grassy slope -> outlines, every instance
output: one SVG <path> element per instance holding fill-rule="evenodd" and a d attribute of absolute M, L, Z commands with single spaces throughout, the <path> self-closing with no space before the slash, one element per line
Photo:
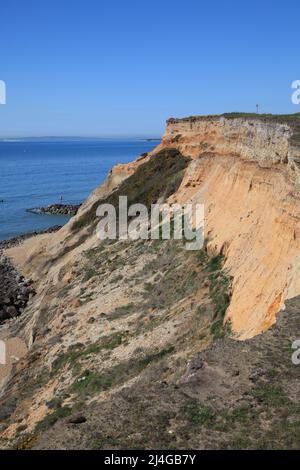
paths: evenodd
<path fill-rule="evenodd" d="M 291 343 L 299 329 L 299 313 L 300 297 L 288 302 L 286 311 L 281 313 L 279 323 L 265 334 L 243 343 L 227 338 L 219 340 L 205 351 L 194 355 L 187 364 L 186 360 L 175 356 L 172 349 L 165 349 L 158 356 L 149 358 L 136 382 L 116 392 L 114 396 L 98 404 L 95 402 L 82 410 L 87 421 L 78 427 L 70 426 L 66 419 L 59 421 L 36 441 L 35 448 L 55 448 L 61 446 L 69 448 L 116 449 L 159 449 L 163 448 L 172 449 L 274 449 L 299 449 L 300 435 L 300 409 L 298 400 L 300 368 L 291 363 Z"/>
<path fill-rule="evenodd" d="M 95 202 L 89 211 L 85 212 L 73 225 L 73 230 L 76 231 L 86 226 L 94 227 L 93 223 L 94 221 L 97 208 L 101 203 L 109 203 L 114 205 L 117 210 L 119 197 L 125 194 L 128 198 L 128 206 L 136 202 L 144 204 L 148 207 L 155 203 L 162 196 L 166 199 L 177 190 L 182 180 L 183 175 L 183 171 L 186 167 L 188 162 L 188 158 L 182 156 L 178 150 L 174 149 L 164 149 L 147 162 L 139 166 L 134 174 L 128 178 L 111 194 L 106 198 Z"/>

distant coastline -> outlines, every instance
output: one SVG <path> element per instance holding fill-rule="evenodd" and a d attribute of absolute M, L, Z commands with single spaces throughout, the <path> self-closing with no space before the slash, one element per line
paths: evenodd
<path fill-rule="evenodd" d="M 3 142 L 7 143 L 8 142 L 52 142 L 50 141 L 59 142 L 65 142 L 97 141 L 101 140 L 106 141 L 137 141 L 152 142 L 161 141 L 163 137 L 139 137 L 141 136 L 133 137 L 120 136 L 118 137 L 109 136 L 99 137 L 90 137 L 68 136 L 22 136 L 14 136 L 10 137 L 4 136 L 0 138 L 0 143 Z"/>

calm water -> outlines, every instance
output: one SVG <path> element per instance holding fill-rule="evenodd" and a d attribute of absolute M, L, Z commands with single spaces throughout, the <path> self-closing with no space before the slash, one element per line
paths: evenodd
<path fill-rule="evenodd" d="M 117 163 L 125 163 L 134 159 L 140 154 L 153 148 L 159 142 L 136 140 L 120 140 L 100 139 L 84 140 L 31 140 L 0 142 L 0 199 L 5 201 L 0 203 L 0 241 L 26 232 L 48 228 L 53 225 L 65 223 L 69 218 L 62 216 L 49 216 L 26 213 L 26 209 L 60 202 L 61 195 L 65 203 L 80 203 L 102 182 L 113 165 Z"/>

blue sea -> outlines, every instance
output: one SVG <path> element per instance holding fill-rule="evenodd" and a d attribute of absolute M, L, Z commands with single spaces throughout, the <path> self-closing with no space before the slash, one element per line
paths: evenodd
<path fill-rule="evenodd" d="M 26 212 L 26 208 L 33 208 L 59 202 L 62 195 L 64 203 L 79 203 L 85 200 L 88 196 L 99 184 L 103 182 L 112 166 L 117 163 L 126 163 L 133 160 L 139 155 L 152 149 L 159 141 L 135 139 L 120 140 L 116 139 L 25 139 L 16 141 L 0 141 L 0 241 L 28 232 L 45 229 L 55 225 L 63 225 L 69 218 L 64 216 L 39 215 Z"/>

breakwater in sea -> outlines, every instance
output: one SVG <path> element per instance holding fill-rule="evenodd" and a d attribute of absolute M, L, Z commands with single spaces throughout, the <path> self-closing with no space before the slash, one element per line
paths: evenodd
<path fill-rule="evenodd" d="M 40 215 L 67 215 L 72 216 L 76 215 L 77 212 L 81 205 L 82 204 L 53 204 L 42 207 L 32 208 L 30 208 L 25 211 L 32 213 Z"/>

